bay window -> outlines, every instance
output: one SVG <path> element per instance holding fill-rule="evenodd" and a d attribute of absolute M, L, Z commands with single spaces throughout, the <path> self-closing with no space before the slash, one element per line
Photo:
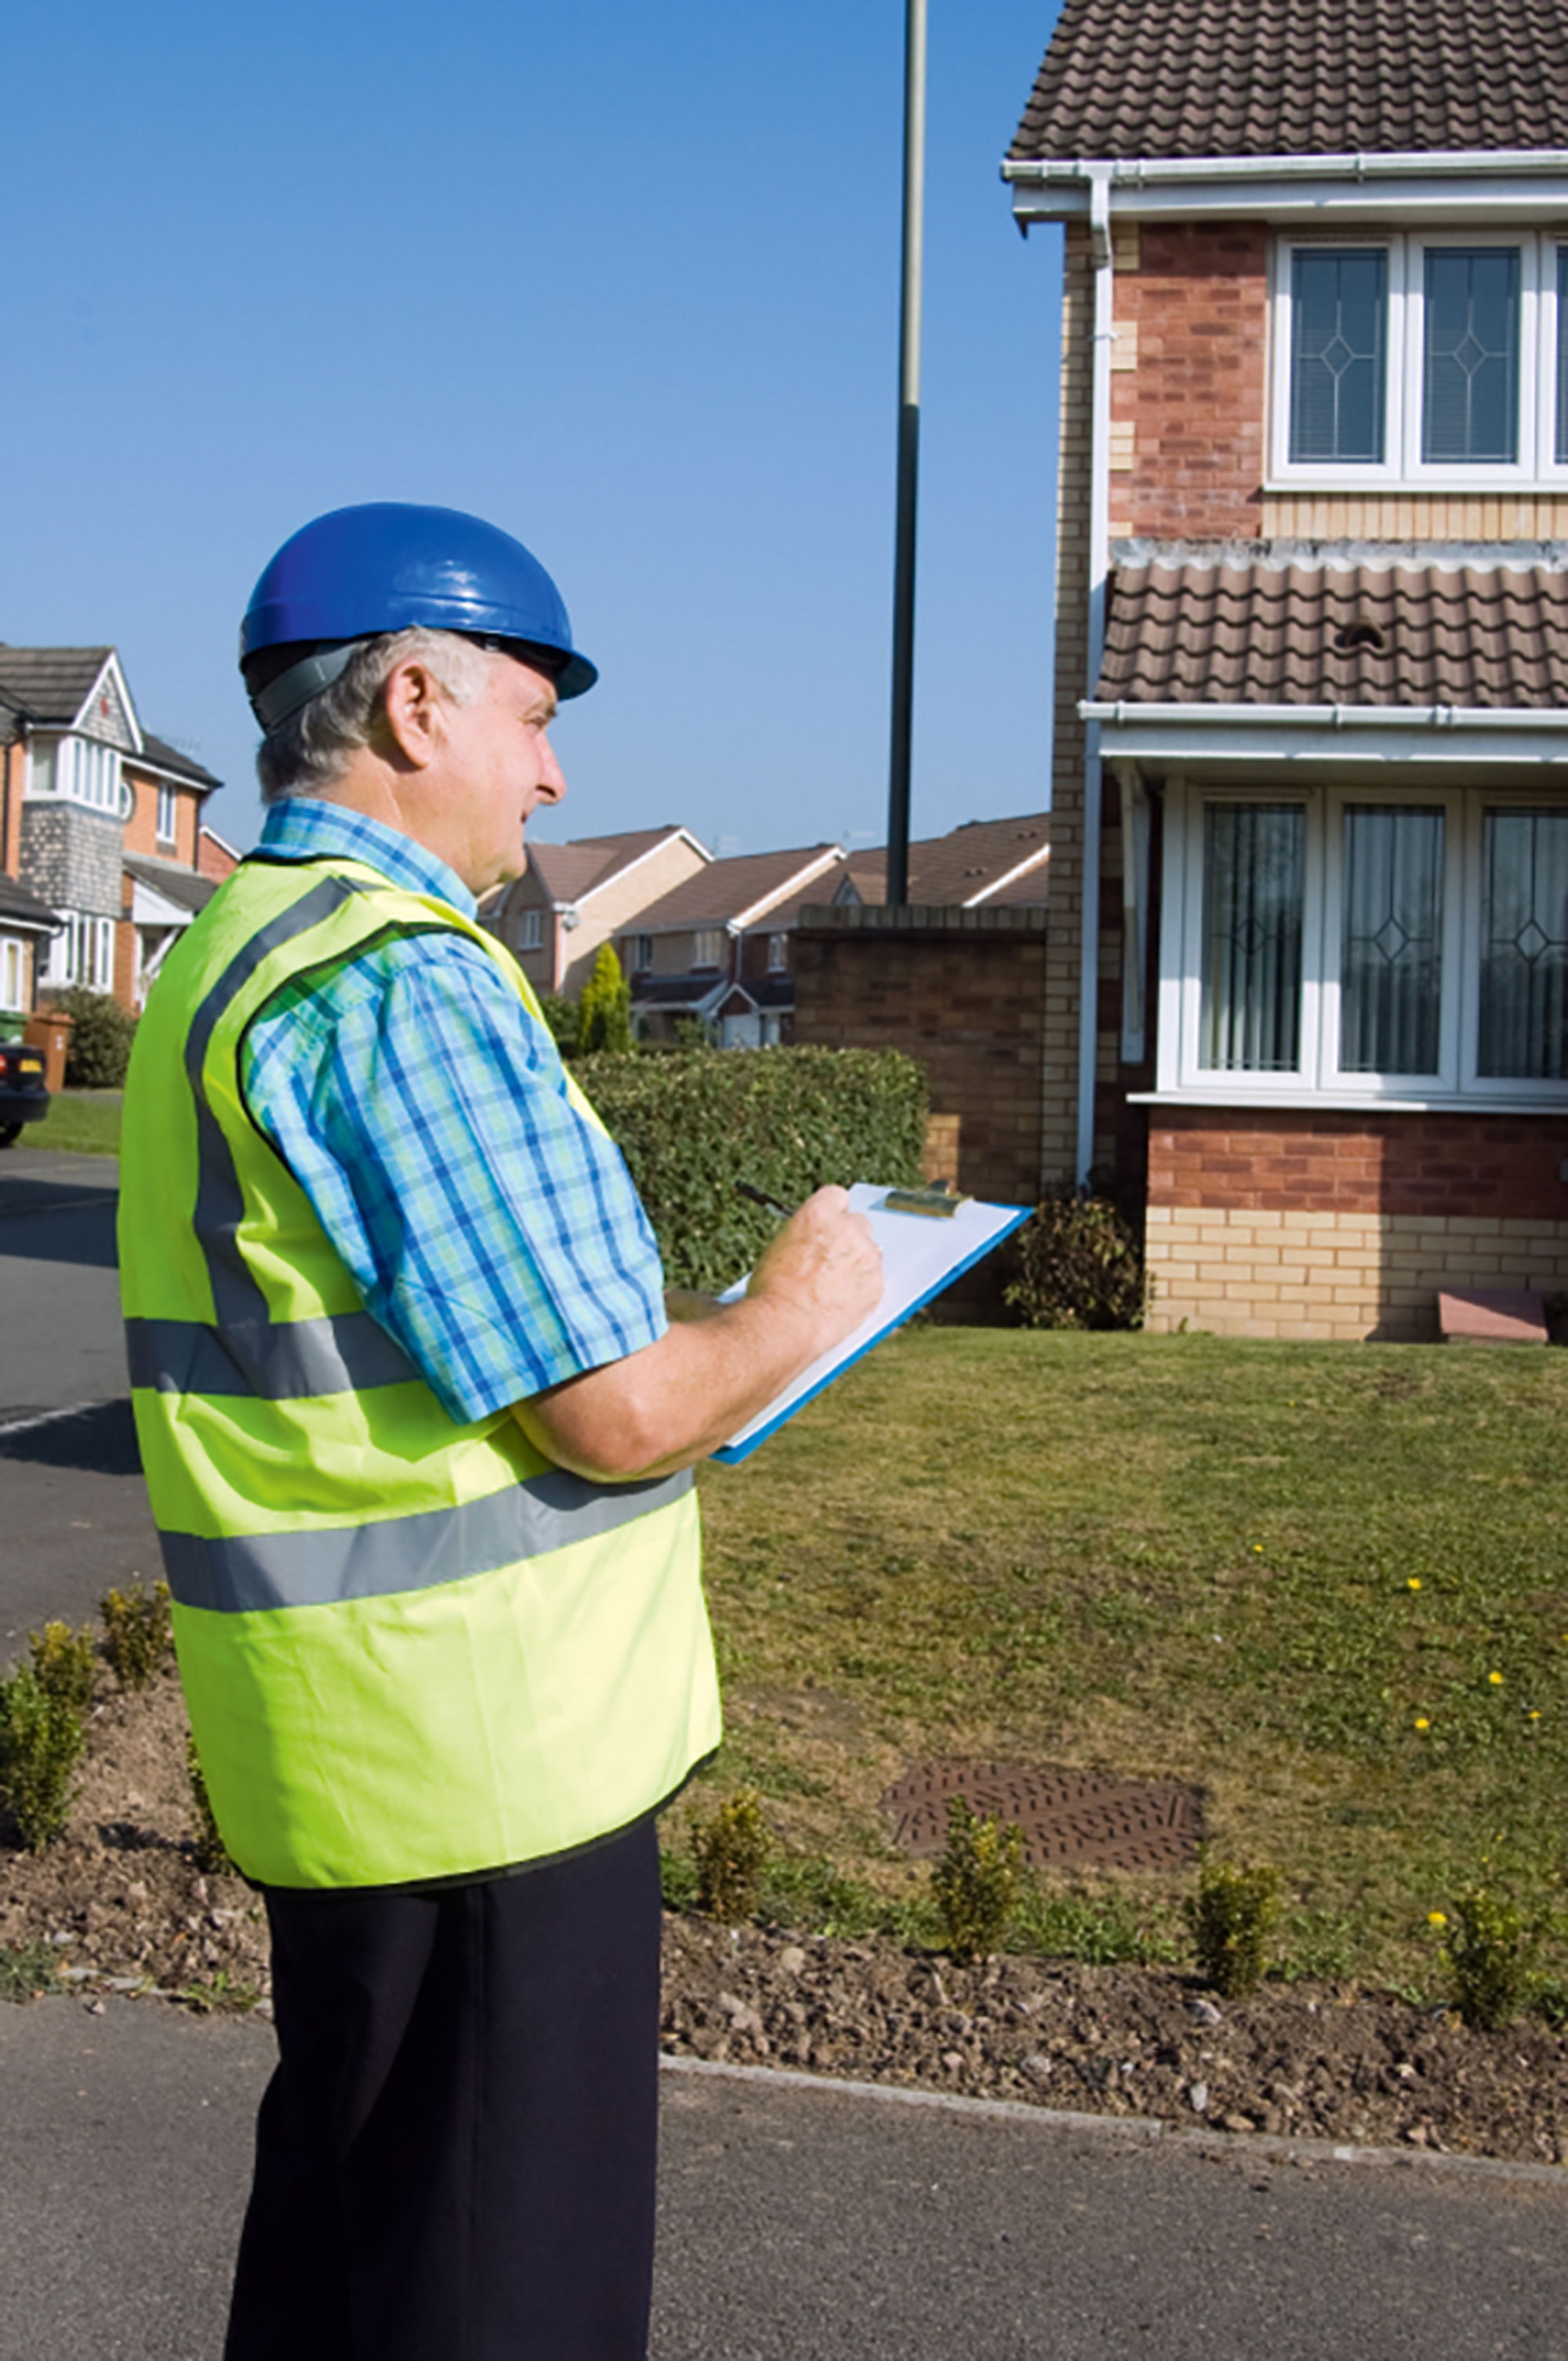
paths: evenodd
<path fill-rule="evenodd" d="M 124 818 L 126 800 L 122 783 L 119 751 L 102 741 L 70 734 L 58 737 L 36 736 L 29 740 L 27 792 L 29 797 L 56 797 Z"/>
<path fill-rule="evenodd" d="M 1563 356 L 1568 249 L 1552 233 L 1404 233 L 1333 242 L 1293 238 L 1281 244 L 1275 294 L 1276 472 L 1281 478 L 1352 485 L 1362 480 L 1518 483 L 1557 476 L 1568 467 L 1568 371 Z"/>
<path fill-rule="evenodd" d="M 1568 1104 L 1568 809 L 1488 789 L 1310 789 L 1277 793 L 1175 785 L 1168 789 L 1160 1090 L 1260 1098 L 1328 1093 L 1348 1104 L 1371 1097 Z"/>

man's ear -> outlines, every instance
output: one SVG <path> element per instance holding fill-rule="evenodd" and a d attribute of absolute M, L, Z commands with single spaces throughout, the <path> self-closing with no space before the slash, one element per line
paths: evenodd
<path fill-rule="evenodd" d="M 444 696 L 427 664 L 413 656 L 397 664 L 385 684 L 381 700 L 385 729 L 398 753 L 410 767 L 422 770 L 428 767 L 445 741 L 445 710 Z"/>

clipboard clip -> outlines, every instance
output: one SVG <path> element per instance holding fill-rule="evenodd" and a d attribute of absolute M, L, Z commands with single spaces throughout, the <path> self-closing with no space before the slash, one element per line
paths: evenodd
<path fill-rule="evenodd" d="M 972 1201 L 968 1195 L 956 1192 L 948 1182 L 942 1181 L 926 1188 L 891 1188 L 883 1197 L 881 1211 L 950 1219 L 960 1207 Z"/>

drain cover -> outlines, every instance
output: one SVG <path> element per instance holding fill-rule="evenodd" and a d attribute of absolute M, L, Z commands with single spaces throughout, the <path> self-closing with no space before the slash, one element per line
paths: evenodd
<path fill-rule="evenodd" d="M 890 1787 L 882 1798 L 882 1808 L 893 1818 L 894 1841 L 916 1858 L 938 1857 L 946 1847 L 948 1798 L 960 1795 L 978 1814 L 1017 1825 L 1025 1831 L 1025 1859 L 1036 1869 L 1081 1865 L 1126 1870 L 1148 1870 L 1187 1865 L 1194 1859 L 1203 1836 L 1201 1794 L 1178 1783 L 1152 1784 L 1067 1771 L 1031 1769 L 988 1763 L 952 1761 L 918 1763 Z"/>

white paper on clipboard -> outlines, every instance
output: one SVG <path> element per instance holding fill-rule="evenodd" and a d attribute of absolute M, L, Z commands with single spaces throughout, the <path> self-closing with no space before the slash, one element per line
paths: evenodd
<path fill-rule="evenodd" d="M 817 1360 L 737 1434 L 710 1455 L 727 1465 L 741 1461 L 802 1406 L 1027 1219 L 1030 1209 L 965 1200 L 951 1215 L 934 1216 L 886 1211 L 883 1202 L 889 1191 L 884 1185 L 856 1183 L 849 1191 L 851 1209 L 866 1213 L 883 1257 L 883 1294 L 873 1312 L 847 1339 Z M 745 1292 L 744 1278 L 725 1293 L 729 1301 Z"/>

